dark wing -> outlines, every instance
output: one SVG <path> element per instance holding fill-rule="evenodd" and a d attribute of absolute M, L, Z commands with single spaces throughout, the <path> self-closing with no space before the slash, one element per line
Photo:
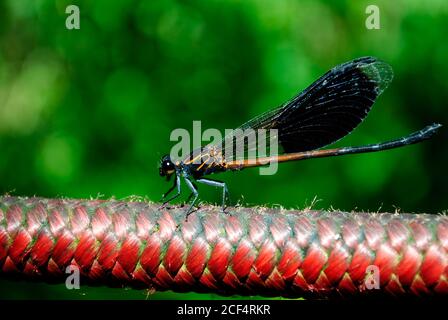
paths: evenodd
<path fill-rule="evenodd" d="M 367 115 L 376 99 L 386 88 L 394 77 L 390 65 L 371 57 L 366 57 L 354 60 L 335 67 L 324 75 L 298 96 L 281 108 L 278 116 L 273 119 L 276 123 L 275 127 L 279 130 L 279 142 L 286 153 L 306 151 L 321 148 L 338 140 L 345 136 L 360 124 Z"/>
<path fill-rule="evenodd" d="M 373 57 L 362 57 L 336 66 L 321 77 L 300 94 L 280 107 L 265 113 L 247 122 L 237 129 L 245 130 L 250 129 L 278 129 L 277 138 L 282 149 L 278 153 L 291 153 L 318 149 L 335 142 L 348 134 L 362 122 L 367 115 L 376 99 L 387 87 L 392 80 L 393 74 L 391 66 Z M 227 136 L 218 144 L 225 154 L 232 148 L 231 155 L 235 154 L 236 144 L 245 143 L 244 148 L 246 157 L 248 152 L 257 148 L 257 144 L 241 140 L 236 132 L 236 137 Z"/>

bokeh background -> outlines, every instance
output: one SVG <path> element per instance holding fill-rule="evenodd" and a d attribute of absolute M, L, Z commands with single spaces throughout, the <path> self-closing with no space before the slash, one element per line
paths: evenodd
<path fill-rule="evenodd" d="M 0 4 L 0 192 L 26 196 L 89 198 L 124 198 L 135 194 L 156 202 L 170 185 L 158 176 L 158 161 L 171 148 L 170 133 L 175 128 L 192 129 L 192 120 L 201 120 L 204 128 L 234 128 L 252 117 L 283 103 L 335 65 L 360 56 L 374 55 L 391 64 L 395 72 L 394 82 L 379 99 L 365 122 L 339 145 L 365 144 L 402 136 L 433 122 L 446 124 L 440 133 L 429 142 L 386 152 L 283 164 L 275 176 L 260 176 L 257 169 L 223 174 L 218 177 L 228 183 L 233 204 L 281 206 L 289 208 L 303 208 L 318 200 L 314 207 L 326 209 L 417 212 L 439 213 L 448 208 L 446 181 L 448 157 L 447 145 L 448 49 L 448 4 L 447 0 L 351 1 L 184 0 L 178 1 L 97 0 L 93 1 L 3 0 Z M 16 281 L 0 278 L 0 298 L 145 299 L 148 293 L 141 290 L 81 286 L 81 290 L 69 291 L 62 285 Z M 369 30 L 365 28 L 366 6 L 374 3 L 380 7 L 381 30 Z M 68 4 L 78 4 L 81 14 L 81 30 L 66 30 L 66 10 Z M 150 299 L 220 298 L 215 295 L 162 292 L 149 295 Z M 221 191 L 202 187 L 201 194 L 202 201 L 219 202 Z"/>

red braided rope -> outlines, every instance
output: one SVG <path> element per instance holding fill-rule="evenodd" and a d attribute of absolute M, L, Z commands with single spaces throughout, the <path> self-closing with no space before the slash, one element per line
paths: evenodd
<path fill-rule="evenodd" d="M 78 265 L 83 276 L 92 281 L 110 281 L 162 290 L 189 291 L 204 291 L 222 293 L 298 296 L 342 294 L 365 294 L 373 291 L 398 295 L 405 294 L 448 294 L 448 217 L 439 215 L 413 214 L 379 214 L 308 211 L 304 212 L 254 208 L 232 208 L 229 215 L 222 214 L 216 207 L 206 206 L 189 216 L 188 222 L 184 222 L 184 209 L 158 210 L 156 205 L 140 202 L 103 201 L 97 200 L 58 200 L 35 198 L 0 197 L 0 269 L 2 273 L 18 273 L 44 279 L 59 277 L 64 279 L 66 266 Z M 378 266 L 380 273 L 380 290 L 367 290 L 365 283 L 366 270 L 369 265 Z"/>

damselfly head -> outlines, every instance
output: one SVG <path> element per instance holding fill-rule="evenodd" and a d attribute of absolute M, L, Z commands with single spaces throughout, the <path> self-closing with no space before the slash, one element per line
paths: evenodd
<path fill-rule="evenodd" d="M 163 156 L 160 163 L 159 172 L 160 176 L 166 176 L 167 180 L 175 173 L 175 166 L 171 159 L 169 155 L 164 155 L 166 156 Z"/>

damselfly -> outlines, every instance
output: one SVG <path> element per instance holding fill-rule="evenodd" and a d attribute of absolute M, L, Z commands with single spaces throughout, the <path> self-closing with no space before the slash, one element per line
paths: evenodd
<path fill-rule="evenodd" d="M 333 68 L 316 81 L 304 91 L 278 108 L 267 112 L 242 125 L 239 129 L 274 129 L 280 149 L 277 156 L 259 157 L 250 159 L 227 157 L 237 146 L 231 144 L 236 141 L 243 148 L 246 154 L 257 146 L 237 137 L 226 137 L 218 143 L 212 143 L 194 151 L 182 160 L 174 160 L 168 155 L 161 159 L 159 174 L 167 178 L 175 177 L 174 184 L 163 196 L 164 206 L 181 194 L 181 177 L 192 192 L 189 199 L 193 198 L 186 212 L 187 218 L 198 198 L 198 192 L 194 182 L 201 183 L 222 188 L 222 208 L 224 212 L 228 191 L 226 183 L 204 178 L 204 176 L 230 170 L 241 170 L 245 168 L 263 166 L 273 161 L 282 162 L 378 151 L 400 147 L 420 142 L 431 137 L 441 125 L 435 123 L 407 136 L 386 142 L 355 147 L 347 147 L 321 150 L 319 149 L 337 141 L 348 134 L 364 120 L 378 96 L 387 88 L 393 77 L 392 68 L 386 63 L 372 57 L 363 57 L 344 63 Z M 175 188 L 178 192 L 168 199 L 165 199 Z"/>

